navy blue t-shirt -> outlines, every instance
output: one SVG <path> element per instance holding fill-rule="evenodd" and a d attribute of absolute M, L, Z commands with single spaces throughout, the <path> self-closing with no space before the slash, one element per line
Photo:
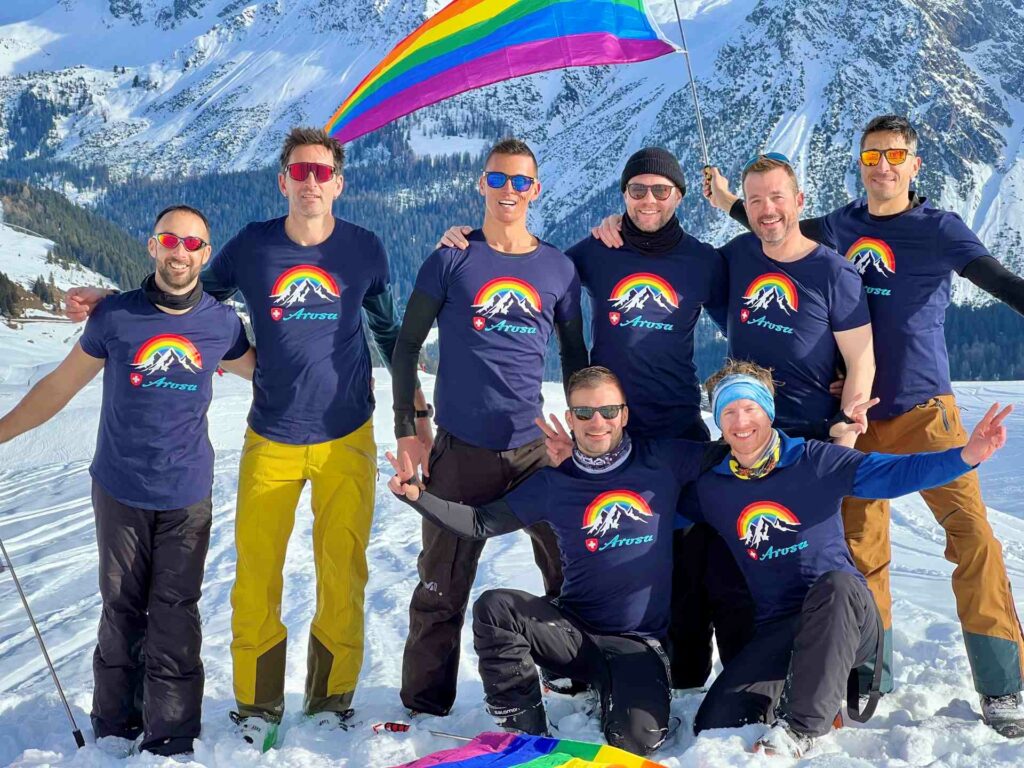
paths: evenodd
<path fill-rule="evenodd" d="M 766 477 L 755 480 L 737 479 L 728 469 L 728 458 L 720 465 L 702 475 L 697 485 L 701 518 L 718 531 L 739 564 L 754 600 L 757 621 L 765 621 L 800 612 L 807 590 L 820 576 L 829 571 L 842 571 L 854 574 L 863 580 L 853 563 L 845 538 L 841 512 L 842 498 L 852 493 L 858 466 L 865 457 L 863 453 L 821 441 L 784 438 L 783 457 L 779 466 Z"/>
<path fill-rule="evenodd" d="M 593 311 L 591 326 L 592 335 L 591 364 L 608 367 L 621 379 L 629 408 L 629 430 L 632 435 L 651 437 L 672 437 L 684 433 L 689 427 L 700 422 L 700 390 L 693 358 L 695 326 L 703 306 L 725 304 L 727 281 L 722 256 L 712 247 L 685 234 L 674 250 L 661 255 L 644 255 L 627 247 L 613 249 L 589 236 L 566 251 L 577 267 L 583 289 L 589 295 Z"/>
<path fill-rule="evenodd" d="M 285 218 L 248 224 L 220 250 L 207 266 L 220 286 L 231 286 L 242 293 L 250 313 L 258 354 L 249 424 L 257 434 L 277 442 L 305 445 L 337 439 L 354 431 L 371 417 L 374 401 L 370 386 L 371 360 L 363 328 L 362 304 L 364 297 L 382 293 L 390 283 L 389 265 L 383 246 L 376 234 L 336 217 L 334 231 L 323 244 L 302 247 L 285 234 Z"/>
<path fill-rule="evenodd" d="M 91 357 L 105 359 L 101 413 L 96 450 L 90 471 L 94 479 L 114 498 L 129 506 L 158 510 L 182 509 L 211 495 L 214 457 L 208 434 L 207 411 L 212 395 L 212 378 L 221 360 L 240 358 L 249 348 L 242 324 L 235 312 L 204 293 L 198 305 L 185 314 L 168 314 L 154 307 L 140 289 L 107 298 L 92 312 L 79 343 Z"/>
<path fill-rule="evenodd" d="M 580 288 L 574 265 L 562 252 L 543 241 L 530 253 L 518 255 L 504 254 L 488 246 L 480 230 L 470 233 L 468 249 L 442 248 L 435 251 L 423 262 L 414 288 L 442 303 L 437 319 L 439 334 L 439 362 L 434 394 L 437 424 L 458 438 L 478 447 L 499 450 L 520 447 L 542 436 L 533 419 L 542 415 L 542 384 L 545 353 L 555 324 L 575 319 L 580 315 Z"/>
<path fill-rule="evenodd" d="M 772 370 L 774 379 L 782 384 L 776 390 L 776 425 L 782 429 L 830 419 L 839 409 L 839 400 L 829 393 L 829 383 L 835 379 L 840 356 L 833 333 L 857 328 L 870 323 L 870 317 L 860 278 L 856 270 L 833 250 L 820 246 L 799 261 L 784 263 L 766 257 L 757 236 L 744 233 L 722 248 L 729 270 L 729 299 L 727 329 L 730 357 L 754 362 Z"/>
<path fill-rule="evenodd" d="M 893 418 L 936 396 L 952 393 L 944 331 L 945 312 L 950 302 L 951 272 L 961 273 L 970 262 L 990 253 L 957 214 L 937 209 L 927 202 L 892 217 L 872 217 L 863 198 L 828 214 L 822 221 L 826 241 L 860 271 L 867 296 L 874 332 L 875 375 L 874 394 L 882 400 L 870 413 L 871 418 Z"/>
<path fill-rule="evenodd" d="M 550 525 L 558 538 L 565 578 L 557 604 L 597 630 L 609 633 L 633 632 L 661 638 L 667 631 L 671 599 L 672 531 L 681 486 L 696 480 L 705 444 L 684 440 L 635 440 L 627 463 L 603 474 L 584 473 L 569 459 L 556 469 L 545 467 L 503 498 L 513 513 L 527 526 L 543 521 Z"/>

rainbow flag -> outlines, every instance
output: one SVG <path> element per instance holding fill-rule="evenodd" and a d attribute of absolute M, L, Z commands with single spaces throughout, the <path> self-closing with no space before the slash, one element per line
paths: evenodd
<path fill-rule="evenodd" d="M 665 768 L 662 765 L 614 747 L 570 740 L 502 733 L 482 733 L 470 742 L 458 748 L 443 751 L 394 768 L 646 768 Z"/>
<path fill-rule="evenodd" d="M 415 110 L 469 90 L 519 76 L 558 68 L 623 63 L 653 59 L 678 49 L 660 34 L 644 7 L 643 0 L 454 0 L 402 40 L 357 86 L 328 121 L 324 129 L 341 142 L 350 141 Z"/>

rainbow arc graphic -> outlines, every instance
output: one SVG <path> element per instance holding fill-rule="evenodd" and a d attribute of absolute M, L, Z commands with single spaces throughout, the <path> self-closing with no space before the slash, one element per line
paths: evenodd
<path fill-rule="evenodd" d="M 745 305 L 750 309 L 766 309 L 774 302 L 787 313 L 796 312 L 799 307 L 799 298 L 797 289 L 791 278 L 782 273 L 773 272 L 760 275 L 750 283 L 744 294 Z"/>
<path fill-rule="evenodd" d="M 666 280 L 655 274 L 643 272 L 631 274 L 618 282 L 614 287 L 609 298 L 615 308 L 623 312 L 627 312 L 632 309 L 643 309 L 647 302 L 651 301 L 666 310 L 678 309 L 679 303 L 679 297 L 675 290 Z"/>
<path fill-rule="evenodd" d="M 796 515 L 784 505 L 769 501 L 758 501 L 745 506 L 737 520 L 736 532 L 739 539 L 749 546 L 755 547 L 768 539 L 768 530 L 773 529 L 785 532 L 793 532 L 800 522 Z"/>
<path fill-rule="evenodd" d="M 861 237 L 850 246 L 846 253 L 846 257 L 858 270 L 862 275 L 870 268 L 887 277 L 895 273 L 896 267 L 895 256 L 890 246 L 883 240 L 870 237 Z"/>
<path fill-rule="evenodd" d="M 299 265 L 289 269 L 281 274 L 272 286 L 271 295 L 275 304 L 286 306 L 305 303 L 312 295 L 324 301 L 333 301 L 339 298 L 341 292 L 336 282 L 330 274 L 318 267 L 310 265 Z"/>
<path fill-rule="evenodd" d="M 162 334 L 149 339 L 140 346 L 132 361 L 132 367 L 144 373 L 166 372 L 176 365 L 192 373 L 202 370 L 202 359 L 200 353 L 190 340 L 183 336 L 171 334 Z"/>
<path fill-rule="evenodd" d="M 619 527 L 619 522 L 624 517 L 646 524 L 653 514 L 647 501 L 635 491 L 618 489 L 600 494 L 588 505 L 584 513 L 581 528 L 592 535 L 599 536 Z"/>
<path fill-rule="evenodd" d="M 474 297 L 472 306 L 480 316 L 491 317 L 499 314 L 506 315 L 511 307 L 517 307 L 529 315 L 541 312 L 542 306 L 540 294 L 530 283 L 520 279 L 506 276 L 493 279 L 482 286 Z"/>

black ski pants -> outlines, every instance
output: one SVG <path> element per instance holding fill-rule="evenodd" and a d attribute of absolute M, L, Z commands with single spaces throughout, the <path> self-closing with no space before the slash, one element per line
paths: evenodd
<path fill-rule="evenodd" d="M 485 591 L 473 605 L 474 644 L 488 708 L 492 713 L 506 713 L 530 708 L 542 703 L 537 664 L 559 676 L 589 683 L 601 695 L 602 729 L 609 744 L 645 756 L 661 745 L 667 735 L 671 694 L 669 686 L 667 657 L 658 641 L 633 635 L 600 634 L 588 629 L 549 599 L 517 590 L 501 589 Z"/>
<path fill-rule="evenodd" d="M 809 590 L 799 614 L 758 624 L 754 638 L 716 679 L 697 712 L 694 727 L 695 732 L 716 728 L 738 727 L 752 722 L 769 722 L 776 716 L 783 717 L 796 732 L 816 737 L 827 733 L 841 708 L 851 670 L 874 659 L 877 650 L 879 622 L 873 597 L 861 577 L 847 572 L 833 571 L 822 575 Z"/>
<path fill-rule="evenodd" d="M 408 709 L 435 715 L 446 715 L 453 705 L 456 695 L 460 649 L 460 636 L 478 563 L 486 541 L 463 539 L 424 519 L 422 523 L 422 548 L 417 564 L 420 580 L 413 593 L 409 608 L 410 620 L 403 660 L 401 698 Z M 471 505 L 487 504 L 503 496 L 548 462 L 544 441 L 540 439 L 515 449 L 496 451 L 471 445 L 439 428 L 431 451 L 426 489 L 439 498 Z M 542 574 L 546 594 L 553 597 L 559 594 L 562 582 L 561 558 L 555 534 L 547 524 L 539 524 L 526 529 L 532 540 L 535 560 Z"/>
<path fill-rule="evenodd" d="M 96 737 L 113 736 L 132 739 L 143 733 L 142 750 L 164 755 L 191 751 L 200 732 L 204 671 L 200 656 L 202 636 L 198 609 L 213 512 L 209 498 L 186 508 L 156 511 L 123 505 L 94 482 L 92 491 L 99 555 L 99 586 L 102 603 L 97 646 L 93 657 L 94 691 L 91 719 Z"/>

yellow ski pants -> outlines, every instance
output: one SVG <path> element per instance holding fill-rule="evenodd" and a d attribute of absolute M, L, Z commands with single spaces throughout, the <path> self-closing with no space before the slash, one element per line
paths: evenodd
<path fill-rule="evenodd" d="M 365 554 L 371 528 L 377 467 L 372 420 L 351 433 L 333 441 L 309 445 L 296 445 L 273 442 L 247 429 L 240 467 L 235 533 L 238 571 L 232 592 L 232 654 L 234 687 L 239 713 L 279 721 L 283 712 L 287 630 L 281 620 L 284 561 L 299 498 L 306 481 L 312 483 L 313 551 L 316 574 L 316 608 L 310 631 L 304 704 L 306 713 L 349 709 L 362 663 L 364 643 L 364 592 L 368 574 Z"/>

